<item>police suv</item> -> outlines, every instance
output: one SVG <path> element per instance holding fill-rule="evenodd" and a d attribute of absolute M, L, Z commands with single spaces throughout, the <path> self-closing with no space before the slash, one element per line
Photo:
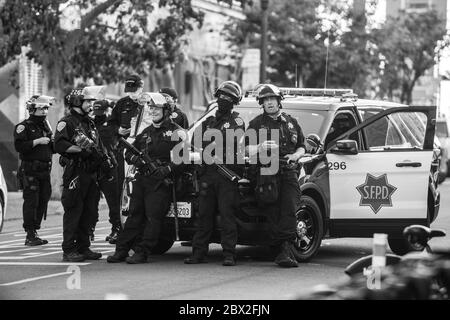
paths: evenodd
<path fill-rule="evenodd" d="M 280 88 L 284 96 L 282 111 L 296 118 L 310 144 L 308 152 L 313 154 L 300 160 L 304 163 L 298 180 L 302 191 L 297 218 L 296 256 L 298 261 L 306 261 L 316 254 L 323 238 L 352 237 L 373 237 L 373 233 L 387 233 L 391 250 L 399 255 L 409 251 L 407 243 L 403 240 L 402 231 L 407 225 L 418 224 L 429 226 L 436 218 L 439 210 L 440 198 L 436 180 L 439 163 L 433 148 L 436 112 L 435 107 L 414 107 L 382 101 L 360 99 L 348 89 L 314 89 Z M 268 245 L 268 220 L 260 211 L 254 197 L 251 193 L 241 193 L 240 208 L 236 218 L 238 226 L 238 244 L 249 245 Z M 180 179 L 177 192 L 178 232 L 180 240 L 190 241 L 195 231 L 198 211 L 198 191 L 196 172 L 187 170 Z M 249 92 L 235 109 L 247 124 L 262 111 L 253 94 Z M 161 238 L 155 253 L 163 253 L 171 247 L 175 239 L 173 209 L 167 217 Z M 216 112 L 217 105 L 212 104 L 207 111 L 189 130 L 191 134 L 205 119 Z M 215 230 L 212 241 L 220 243 L 220 230 Z"/>

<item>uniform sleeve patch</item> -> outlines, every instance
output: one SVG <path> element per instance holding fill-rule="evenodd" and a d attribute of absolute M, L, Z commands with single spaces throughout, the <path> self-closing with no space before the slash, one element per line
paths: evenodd
<path fill-rule="evenodd" d="M 19 134 L 24 131 L 25 127 L 24 125 L 18 125 L 16 129 L 17 134 Z"/>
<path fill-rule="evenodd" d="M 174 112 L 173 112 L 170 117 L 170 118 L 174 119 L 178 117 L 178 113 Z"/>
<path fill-rule="evenodd" d="M 240 118 L 236 118 L 235 121 L 238 126 L 240 126 L 244 125 L 244 123 L 242 119 Z"/>
<path fill-rule="evenodd" d="M 58 123 L 57 127 L 57 131 L 59 132 L 63 130 L 66 126 L 66 122 L 62 121 Z"/>

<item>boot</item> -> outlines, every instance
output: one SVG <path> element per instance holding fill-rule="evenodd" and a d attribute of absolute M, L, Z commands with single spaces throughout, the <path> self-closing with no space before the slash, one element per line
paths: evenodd
<path fill-rule="evenodd" d="M 89 249 L 84 250 L 81 254 L 84 258 L 86 260 L 97 260 L 101 258 L 102 256 L 102 254 L 98 252 L 94 252 L 88 248 Z"/>
<path fill-rule="evenodd" d="M 25 242 L 25 245 L 30 246 L 35 246 L 47 244 L 49 242 L 46 240 L 44 240 L 38 237 L 36 230 L 27 230 L 27 234 Z"/>
<path fill-rule="evenodd" d="M 107 262 L 110 263 L 118 263 L 123 262 L 129 257 L 127 252 L 121 251 L 115 251 L 115 252 L 112 256 L 108 256 L 107 258 Z"/>
<path fill-rule="evenodd" d="M 222 265 L 225 266 L 235 266 L 236 264 L 236 258 L 235 260 L 234 256 L 228 255 L 226 257 L 225 255 Z"/>
<path fill-rule="evenodd" d="M 207 263 L 207 260 L 205 256 L 200 254 L 194 254 L 184 259 L 184 263 L 187 264 L 196 264 Z"/>
<path fill-rule="evenodd" d="M 275 260 L 275 263 L 279 265 L 280 267 L 289 268 L 294 267 L 298 267 L 298 263 L 297 262 L 293 256 L 291 251 L 290 244 L 289 242 L 285 241 L 281 246 L 281 251 L 277 256 Z"/>
<path fill-rule="evenodd" d="M 150 262 L 148 257 L 146 256 L 148 255 L 143 252 L 135 252 L 132 257 L 128 257 L 124 260 L 129 264 L 139 264 L 146 263 Z"/>
<path fill-rule="evenodd" d="M 77 252 L 72 252 L 68 253 L 63 253 L 63 261 L 68 262 L 83 262 L 85 259 L 83 255 Z"/>
<path fill-rule="evenodd" d="M 111 244 L 116 244 L 117 240 L 119 235 L 122 230 L 121 224 L 117 226 L 113 226 L 111 230 L 111 232 L 105 239 L 105 241 L 109 242 Z"/>

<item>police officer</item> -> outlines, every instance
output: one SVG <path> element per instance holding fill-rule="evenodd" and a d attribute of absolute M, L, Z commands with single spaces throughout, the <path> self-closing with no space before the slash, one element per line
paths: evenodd
<path fill-rule="evenodd" d="M 298 181 L 298 174 L 296 164 L 298 160 L 305 152 L 304 137 L 301 128 L 296 119 L 281 111 L 283 96 L 278 87 L 270 84 L 266 84 L 261 86 L 258 92 L 257 100 L 264 110 L 263 114 L 259 115 L 250 122 L 247 130 L 267 130 L 267 141 L 258 141 L 258 145 L 248 145 L 250 155 L 255 154 L 261 155 L 269 150 L 273 152 L 276 148 L 280 158 L 285 161 L 280 163 L 278 172 L 267 178 L 279 181 L 278 189 L 274 191 L 277 195 L 272 203 L 265 203 L 263 209 L 267 212 L 271 229 L 271 246 L 277 254 L 275 261 L 280 267 L 298 267 L 294 252 L 293 242 L 296 238 L 296 213 L 301 193 Z M 279 141 L 272 140 L 271 133 L 272 128 L 279 131 Z M 265 198 L 270 198 L 271 194 L 267 194 Z"/>
<path fill-rule="evenodd" d="M 171 109 L 171 113 L 170 118 L 183 129 L 188 129 L 189 127 L 189 122 L 186 115 L 181 109 L 179 104 L 178 103 L 178 95 L 175 89 L 166 87 L 159 89 L 159 92 L 165 96 L 169 104 Z"/>
<path fill-rule="evenodd" d="M 118 100 L 112 111 L 110 119 L 108 120 L 108 124 L 116 137 L 128 138 L 130 134 L 134 136 L 136 132 L 131 132 L 132 128 L 132 120 L 135 121 L 140 112 L 142 107 L 138 104 L 137 100 L 143 90 L 144 83 L 140 76 L 136 75 L 130 75 L 125 81 L 125 87 L 124 91 L 128 95 Z M 119 194 L 121 194 L 125 174 L 125 170 L 123 153 L 123 149 L 119 147 L 115 153 L 118 166 L 118 178 Z"/>
<path fill-rule="evenodd" d="M 113 263 L 125 261 L 130 264 L 136 264 L 149 262 L 149 257 L 159 238 L 163 220 L 168 211 L 172 197 L 172 188 L 169 182 L 174 180 L 174 175 L 176 168 L 170 161 L 170 151 L 178 142 L 171 139 L 172 135 L 178 128 L 170 119 L 171 109 L 164 96 L 159 93 L 144 93 L 140 100 L 146 99 L 145 107 L 150 109 L 150 113 L 152 117 L 152 124 L 146 128 L 136 138 L 133 144 L 136 148 L 147 155 L 152 161 L 159 162 L 156 170 L 151 170 L 140 157 L 129 151 L 125 152 L 125 158 L 129 164 L 136 166 L 137 170 L 131 198 L 129 216 L 126 221 L 122 232 L 118 238 L 114 255 L 108 257 L 106 261 Z M 128 253 L 133 243 L 129 240 L 133 238 L 138 240 L 133 249 L 135 253 L 129 258 Z"/>
<path fill-rule="evenodd" d="M 100 146 L 99 136 L 94 123 L 89 115 L 92 111 L 93 103 L 105 87 L 92 86 L 79 90 L 75 90 L 70 94 L 68 103 L 70 110 L 70 114 L 64 117 L 58 122 L 55 137 L 55 151 L 61 154 L 60 163 L 64 166 L 63 181 L 63 188 L 61 200 L 64 209 L 63 224 L 63 240 L 62 244 L 63 254 L 63 261 L 76 262 L 87 260 L 95 260 L 101 258 L 101 253 L 90 251 L 90 244 L 89 231 L 97 211 L 98 199 L 100 192 L 97 183 L 97 172 L 100 166 L 99 155 Z"/>
<path fill-rule="evenodd" d="M 14 137 L 15 148 L 19 155 L 21 162 L 18 172 L 18 177 L 19 183 L 23 189 L 23 227 L 26 233 L 25 245 L 32 246 L 47 244 L 49 241 L 39 238 L 37 232 L 40 228 L 42 219 L 46 216 L 48 203 L 50 199 L 51 193 L 50 173 L 52 164 L 53 144 L 52 130 L 46 118 L 48 113 L 48 110 L 54 102 L 54 98 L 49 96 L 41 95 L 35 95 L 25 104 L 30 115 L 29 118 L 15 126 Z"/>
<path fill-rule="evenodd" d="M 122 228 L 121 226 L 120 213 L 120 198 L 119 187 L 117 181 L 117 165 L 105 172 L 104 170 L 100 170 L 98 177 L 98 184 L 100 189 L 104 195 L 109 208 L 109 221 L 111 225 L 111 233 L 107 236 L 105 240 L 112 244 L 116 243 L 118 235 Z M 102 143 L 111 159 L 115 160 L 114 152 L 116 143 L 114 134 L 110 125 L 108 124 L 107 119 L 110 113 L 110 102 L 107 100 L 96 100 L 93 105 L 93 109 L 94 121 Z M 94 225 L 98 220 L 98 214 L 97 216 Z"/>
<path fill-rule="evenodd" d="M 206 258 L 208 251 L 209 242 L 214 228 L 214 221 L 217 207 L 221 218 L 221 243 L 223 251 L 223 266 L 232 266 L 236 265 L 235 249 L 237 241 L 237 228 L 235 218 L 235 214 L 239 201 L 239 193 L 237 185 L 218 172 L 217 166 L 213 165 L 205 165 L 205 171 L 200 177 L 200 185 L 202 189 L 199 198 L 199 224 L 193 239 L 192 244 L 193 250 L 192 255 L 183 261 L 187 264 L 196 264 L 206 262 Z M 217 99 L 218 109 L 215 116 L 211 116 L 204 121 L 201 128 L 202 133 L 209 129 L 216 129 L 221 131 L 225 143 L 226 130 L 245 130 L 245 126 L 244 121 L 240 118 L 238 113 L 232 111 L 235 105 L 238 105 L 242 97 L 240 86 L 233 82 L 229 81 L 225 81 L 219 86 L 214 95 Z M 237 170 L 238 166 L 232 166 L 228 165 L 228 169 Z M 237 141 L 233 141 L 234 146 L 237 147 Z M 206 142 L 203 142 L 203 147 L 206 147 Z M 226 151 L 226 145 L 222 150 Z"/>

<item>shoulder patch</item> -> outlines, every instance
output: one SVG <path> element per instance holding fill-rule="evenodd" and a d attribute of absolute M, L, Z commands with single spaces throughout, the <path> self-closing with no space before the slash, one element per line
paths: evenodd
<path fill-rule="evenodd" d="M 57 126 L 57 130 L 58 132 L 62 131 L 65 127 L 66 126 L 66 122 L 62 121 L 60 122 L 59 122 Z"/>
<path fill-rule="evenodd" d="M 19 134 L 24 131 L 25 127 L 25 126 L 21 124 L 17 126 L 16 129 L 16 133 Z"/>
<path fill-rule="evenodd" d="M 173 112 L 170 117 L 170 118 L 174 119 L 178 117 L 180 115 L 176 112 Z"/>
<path fill-rule="evenodd" d="M 235 118 L 235 121 L 238 126 L 240 126 L 244 125 L 244 122 L 241 118 L 237 117 L 239 118 Z"/>

